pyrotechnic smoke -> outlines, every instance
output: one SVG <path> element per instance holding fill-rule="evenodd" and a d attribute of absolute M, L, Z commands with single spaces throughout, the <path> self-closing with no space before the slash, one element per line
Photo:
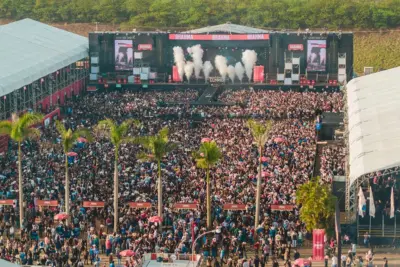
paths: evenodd
<path fill-rule="evenodd" d="M 228 74 L 229 77 L 232 82 L 233 83 L 234 83 L 235 77 L 235 67 L 234 67 L 231 65 L 229 65 L 227 70 Z"/>
<path fill-rule="evenodd" d="M 215 59 L 215 64 L 216 68 L 220 74 L 224 81 L 225 81 L 228 69 L 227 63 L 227 59 L 224 57 L 220 55 L 217 55 Z"/>
<path fill-rule="evenodd" d="M 244 78 L 244 73 L 245 71 L 241 63 L 239 62 L 237 62 L 235 66 L 235 71 L 236 75 L 242 83 L 243 76 Z"/>
<path fill-rule="evenodd" d="M 212 70 L 213 70 L 213 67 L 210 61 L 205 61 L 207 62 L 204 62 L 203 70 L 206 82 L 207 80 L 208 82 L 208 79 Z"/>
<path fill-rule="evenodd" d="M 191 54 L 193 59 L 194 67 L 194 71 L 196 79 L 197 79 L 200 77 L 200 73 L 203 67 L 203 60 L 202 60 L 204 52 L 200 45 L 196 45 L 191 47 Z"/>
<path fill-rule="evenodd" d="M 253 50 L 245 50 L 242 55 L 242 62 L 243 62 L 246 74 L 250 82 L 252 75 L 253 68 L 255 65 L 257 61 L 257 53 Z"/>
<path fill-rule="evenodd" d="M 178 46 L 177 46 L 173 48 L 174 60 L 175 63 L 177 67 L 181 82 L 182 80 L 183 82 L 183 78 L 185 66 L 185 58 L 184 53 L 182 48 Z"/>
<path fill-rule="evenodd" d="M 194 67 L 194 66 L 193 62 L 189 61 L 187 62 L 186 63 L 186 64 L 184 68 L 185 75 L 188 81 L 190 81 L 190 79 L 193 73 Z"/>
<path fill-rule="evenodd" d="M 190 54 L 192 54 L 192 49 L 193 48 L 189 47 L 187 49 L 188 54 L 192 55 Z"/>

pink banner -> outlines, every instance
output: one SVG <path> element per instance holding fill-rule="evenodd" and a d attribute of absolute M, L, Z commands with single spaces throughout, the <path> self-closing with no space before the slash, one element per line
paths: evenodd
<path fill-rule="evenodd" d="M 264 66 L 254 66 L 253 75 L 253 81 L 256 82 L 263 82 L 264 80 Z"/>
<path fill-rule="evenodd" d="M 181 80 L 179 75 L 177 66 L 173 66 L 173 81 L 176 82 L 181 82 Z"/>
<path fill-rule="evenodd" d="M 313 232 L 313 261 L 320 261 L 324 260 L 324 242 L 325 230 L 323 229 L 314 229 Z"/>
<path fill-rule="evenodd" d="M 291 51 L 303 51 L 304 49 L 304 48 L 303 44 L 289 44 L 288 46 L 288 50 Z"/>
<path fill-rule="evenodd" d="M 169 39 L 172 40 L 204 40 L 208 41 L 217 40 L 226 40 L 230 41 L 235 40 L 243 41 L 250 40 L 248 41 L 257 40 L 269 40 L 269 34 L 169 34 Z"/>

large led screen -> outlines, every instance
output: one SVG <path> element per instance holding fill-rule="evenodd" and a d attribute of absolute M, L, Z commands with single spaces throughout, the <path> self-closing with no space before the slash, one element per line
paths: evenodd
<path fill-rule="evenodd" d="M 117 71 L 121 70 L 123 71 L 128 70 L 132 70 L 133 68 L 133 45 L 132 40 L 115 40 L 115 70 Z"/>
<path fill-rule="evenodd" d="M 308 40 L 307 45 L 307 71 L 314 71 L 325 72 L 326 70 L 326 40 Z"/>

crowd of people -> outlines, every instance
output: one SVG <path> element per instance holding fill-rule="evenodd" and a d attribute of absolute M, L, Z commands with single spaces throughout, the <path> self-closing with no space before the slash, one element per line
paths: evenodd
<path fill-rule="evenodd" d="M 344 146 L 345 145 L 336 144 L 332 145 L 322 146 L 321 165 L 320 171 L 321 175 L 321 179 L 328 183 L 332 183 L 334 176 L 344 176 L 345 174 L 346 154 L 346 150 Z"/>
<path fill-rule="evenodd" d="M 0 238 L 1 258 L 14 261 L 18 258 L 23 263 L 39 262 L 54 266 L 77 266 L 90 262 L 96 266 L 103 266 L 104 262 L 99 262 L 99 253 L 105 253 L 110 257 L 109 262 L 121 262 L 120 251 L 127 249 L 135 251 L 136 255 L 121 263 L 127 266 L 140 266 L 142 260 L 141 255 L 147 252 L 190 253 L 192 245 L 210 261 L 216 258 L 230 266 L 246 258 L 246 250 L 249 246 L 263 253 L 252 262 L 267 263 L 272 256 L 289 261 L 292 255 L 299 256 L 296 248 L 311 238 L 300 219 L 297 208 L 290 212 L 271 211 L 270 204 L 293 205 L 296 201 L 296 188 L 307 181 L 312 176 L 316 151 L 316 139 L 314 115 L 316 109 L 336 112 L 342 110 L 342 99 L 339 93 L 309 93 L 254 91 L 226 91 L 220 97 L 220 101 L 241 103 L 233 106 L 190 106 L 189 102 L 199 97 L 194 89 L 168 92 L 132 92 L 128 91 L 92 94 L 67 103 L 62 121 L 66 128 L 76 129 L 82 127 L 92 130 L 101 119 L 110 118 L 119 123 L 128 118 L 140 119 L 141 125 L 130 129 L 130 137 L 154 135 L 163 127 L 169 127 L 169 140 L 177 146 L 161 163 L 164 209 L 162 228 L 147 219 L 156 213 L 156 209 L 130 209 L 128 202 L 150 202 L 156 208 L 157 198 L 157 166 L 153 163 L 137 159 L 137 154 L 144 149 L 138 144 L 122 145 L 118 164 L 119 182 L 119 227 L 117 232 L 113 232 L 113 172 L 114 146 L 106 139 L 97 137 L 93 143 L 77 144 L 74 149 L 78 156 L 70 158 L 69 168 L 71 200 L 71 223 L 54 221 L 54 215 L 64 210 L 65 192 L 64 157 L 59 135 L 53 123 L 42 129 L 40 140 L 24 142 L 22 146 L 23 157 L 22 161 L 27 218 L 22 223 L 22 231 L 19 239 L 13 238 L 19 219 L 16 206 L 4 206 L 0 208 L 1 225 L 0 230 L 7 237 Z M 200 239 L 193 245 L 194 238 L 205 232 L 205 175 L 203 170 L 197 168 L 192 155 L 204 137 L 215 140 L 222 152 L 222 158 L 211 173 L 212 193 L 212 213 L 214 234 Z M 263 119 L 275 119 L 269 138 L 263 150 L 262 181 L 260 226 L 254 228 L 255 197 L 258 160 L 260 158 L 246 123 L 248 117 Z M 17 149 L 13 143 L 5 158 L 1 159 L 0 178 L 0 190 L 2 198 L 16 199 L 18 194 Z M 326 176 L 342 171 L 342 158 L 335 153 L 324 151 L 323 172 Z M 198 210 L 174 210 L 174 203 L 198 203 Z M 227 211 L 222 208 L 225 203 L 245 204 L 248 209 L 241 211 Z M 85 208 L 81 204 L 85 201 L 105 201 L 105 207 L 97 209 Z M 49 208 L 39 207 L 38 200 L 58 200 L 58 206 Z M 180 102 L 180 104 L 163 105 L 168 102 Z"/>

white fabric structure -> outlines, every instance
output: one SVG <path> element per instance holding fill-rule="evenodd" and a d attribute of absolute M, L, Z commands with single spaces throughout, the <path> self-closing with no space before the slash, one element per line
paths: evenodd
<path fill-rule="evenodd" d="M 362 175 L 377 171 L 386 169 L 400 165 L 400 86 L 398 80 L 400 76 L 400 67 L 353 79 L 346 85 L 347 91 L 349 143 L 350 186 Z"/>
<path fill-rule="evenodd" d="M 269 33 L 269 31 L 261 29 L 246 26 L 228 23 L 224 23 L 226 24 L 215 25 L 188 31 L 184 32 L 185 33 L 192 33 L 194 34 L 205 33 L 226 32 L 240 34 L 250 34 L 265 33 Z"/>
<path fill-rule="evenodd" d="M 1 38 L 0 47 L 0 96 L 6 95 L 45 76 L 71 64 L 88 56 L 88 38 L 53 27 L 30 19 L 25 19 L 15 22 L 0 26 L 0 34 Z"/>

